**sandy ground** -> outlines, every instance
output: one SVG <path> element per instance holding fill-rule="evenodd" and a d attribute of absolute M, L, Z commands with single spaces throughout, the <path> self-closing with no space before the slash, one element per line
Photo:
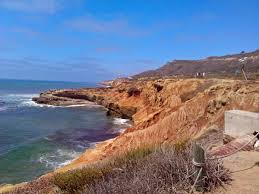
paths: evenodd
<path fill-rule="evenodd" d="M 223 189 L 215 193 L 239 194 L 259 194 L 259 152 L 252 151 L 248 152 L 243 151 L 235 154 L 229 157 L 224 159 L 224 164 L 226 168 L 230 169 L 233 181 L 232 180 L 231 185 L 226 186 L 226 190 Z"/>

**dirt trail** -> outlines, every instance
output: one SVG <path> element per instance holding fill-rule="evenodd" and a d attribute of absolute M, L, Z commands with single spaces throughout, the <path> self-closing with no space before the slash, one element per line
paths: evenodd
<path fill-rule="evenodd" d="M 259 192 L 259 152 L 252 151 L 248 152 L 247 151 L 243 151 L 235 154 L 229 157 L 224 159 L 224 164 L 226 168 L 230 169 L 233 180 L 230 185 L 226 186 L 226 190 L 221 189 L 215 193 L 237 194 L 258 194 Z"/>

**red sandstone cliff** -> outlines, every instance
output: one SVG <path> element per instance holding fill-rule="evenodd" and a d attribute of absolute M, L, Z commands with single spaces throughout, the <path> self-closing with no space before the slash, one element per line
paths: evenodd
<path fill-rule="evenodd" d="M 116 80 L 111 83 L 111 87 L 107 88 L 64 90 L 49 91 L 41 94 L 40 97 L 34 99 L 36 102 L 54 105 L 60 105 L 83 104 L 91 105 L 98 104 L 107 107 L 107 114 L 126 118 L 130 118 L 134 121 L 134 126 L 128 129 L 122 134 L 115 138 L 99 144 L 94 148 L 88 150 L 77 159 L 70 164 L 62 168 L 57 170 L 57 172 L 65 171 L 84 166 L 119 154 L 135 148 L 139 146 L 170 143 L 172 144 L 189 139 L 196 139 L 204 136 L 212 129 L 221 132 L 223 131 L 224 115 L 224 110 L 237 109 L 259 112 L 259 82 L 255 81 L 246 81 L 211 79 L 150 79 L 145 80 Z M 53 191 L 53 187 L 47 179 L 53 175 L 49 174 L 40 179 L 22 187 L 31 189 L 33 191 L 36 189 L 43 193 L 48 193 Z M 218 141 L 220 137 L 214 137 Z"/>
<path fill-rule="evenodd" d="M 110 88 L 70 90 L 53 91 L 49 93 L 42 94 L 41 97 L 35 100 L 44 103 L 54 104 L 64 100 L 66 101 L 78 99 L 88 100 L 104 106 L 108 109 L 107 114 L 128 118 L 133 118 L 134 126 L 128 129 L 122 134 L 116 138 L 100 144 L 94 149 L 88 150 L 80 157 L 69 165 L 59 170 L 65 170 L 82 166 L 90 162 L 94 162 L 126 151 L 142 145 L 172 143 L 189 139 L 206 132 L 209 127 L 213 126 L 219 129 L 223 129 L 224 111 L 231 109 L 238 109 L 259 112 L 259 83 L 255 81 L 246 82 L 240 81 L 213 79 L 184 79 L 180 80 L 174 79 L 158 79 L 156 80 L 148 80 L 144 81 L 134 80 L 128 80 L 113 82 Z"/>

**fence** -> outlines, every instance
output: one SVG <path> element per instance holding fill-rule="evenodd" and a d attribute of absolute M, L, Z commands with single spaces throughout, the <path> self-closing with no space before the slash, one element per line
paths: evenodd
<path fill-rule="evenodd" d="M 254 136 L 243 145 L 237 148 L 232 152 L 228 154 L 220 156 L 216 156 L 208 158 L 206 158 L 204 149 L 199 145 L 195 143 L 194 145 L 193 152 L 193 164 L 195 168 L 196 169 L 194 174 L 196 177 L 195 181 L 189 193 L 189 194 L 193 193 L 194 189 L 199 192 L 203 192 L 204 190 L 203 179 L 206 173 L 206 168 L 204 168 L 205 164 L 206 164 L 206 160 L 217 160 L 225 158 L 230 156 L 240 151 L 257 138 L 258 138 L 259 134 L 259 132 L 258 132 L 254 134 Z"/>

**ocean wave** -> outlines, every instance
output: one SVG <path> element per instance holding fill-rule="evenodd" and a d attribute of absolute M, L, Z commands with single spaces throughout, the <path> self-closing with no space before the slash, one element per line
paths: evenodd
<path fill-rule="evenodd" d="M 9 94 L 1 96 L 0 95 L 0 100 L 7 104 L 8 106 L 15 107 L 41 107 L 58 108 L 65 108 L 82 107 L 100 107 L 100 105 L 90 104 L 81 104 L 62 106 L 58 106 L 43 104 L 39 104 L 33 101 L 32 98 L 38 96 L 38 94 Z M 1 112 L 1 108 L 0 110 Z"/>
<path fill-rule="evenodd" d="M 0 107 L 0 112 L 4 111 L 8 109 L 7 107 Z"/>
<path fill-rule="evenodd" d="M 34 97 L 39 96 L 36 94 L 6 94 L 8 95 L 1 96 L 2 100 L 6 103 L 10 103 L 8 102 L 14 103 L 16 102 L 17 103 L 30 100 Z"/>
<path fill-rule="evenodd" d="M 80 154 L 81 153 L 77 152 L 69 150 L 67 150 L 59 149 L 55 151 L 55 152 L 42 155 L 39 157 L 38 162 L 39 162 L 45 165 L 47 168 L 56 169 L 66 165 L 70 163 L 77 158 Z"/>
<path fill-rule="evenodd" d="M 100 105 L 95 105 L 83 104 L 71 105 L 63 106 L 59 106 L 44 104 L 39 104 L 31 100 L 26 100 L 28 101 L 25 101 L 21 103 L 20 102 L 20 106 L 35 107 L 43 107 L 58 108 L 69 108 L 84 107 L 97 107 Z"/>
<path fill-rule="evenodd" d="M 24 105 L 27 105 L 28 102 L 32 101 L 32 98 L 38 95 L 36 94 L 5 94 L 7 95 L 2 95 L 0 96 L 0 100 L 4 102 L 3 103 L 9 107 L 21 106 L 24 102 Z"/>
<path fill-rule="evenodd" d="M 132 126 L 129 122 L 131 121 L 129 119 L 115 118 L 114 118 L 113 122 L 115 125 L 126 126 Z"/>
<path fill-rule="evenodd" d="M 61 106 L 58 107 L 68 108 L 79 107 L 100 107 L 100 105 L 90 104 L 78 104 L 76 105 L 75 105 Z"/>
<path fill-rule="evenodd" d="M 45 104 L 39 104 L 33 101 L 32 98 L 38 96 L 38 94 L 6 94 L 8 95 L 1 96 L 1 98 L 8 106 L 13 107 L 50 107 L 54 108 L 58 106 L 49 105 Z"/>
<path fill-rule="evenodd" d="M 97 144 L 101 143 L 99 142 L 92 142 L 90 143 L 89 144 L 89 148 L 95 148 Z"/>
<path fill-rule="evenodd" d="M 26 100 L 22 102 L 17 106 L 22 107 L 51 107 L 54 108 L 58 106 L 49 105 L 45 104 L 39 104 L 33 101 L 32 100 L 31 98 L 30 100 Z"/>
<path fill-rule="evenodd" d="M 132 127 L 132 125 L 129 119 L 115 118 L 113 119 L 113 123 L 115 126 L 113 129 L 113 133 L 123 133 L 127 128 Z"/>
<path fill-rule="evenodd" d="M 19 106 L 35 107 L 43 107 L 58 108 L 67 108 L 82 107 L 98 107 L 99 105 L 82 104 L 72 105 L 63 106 L 59 106 L 44 104 L 39 104 L 33 101 L 32 100 L 31 98 L 30 100 L 26 100 L 22 102 L 21 102 Z"/>
<path fill-rule="evenodd" d="M 27 98 L 31 98 L 39 96 L 38 94 L 8 94 L 5 96 L 13 98 L 23 98 L 21 99 Z"/>

